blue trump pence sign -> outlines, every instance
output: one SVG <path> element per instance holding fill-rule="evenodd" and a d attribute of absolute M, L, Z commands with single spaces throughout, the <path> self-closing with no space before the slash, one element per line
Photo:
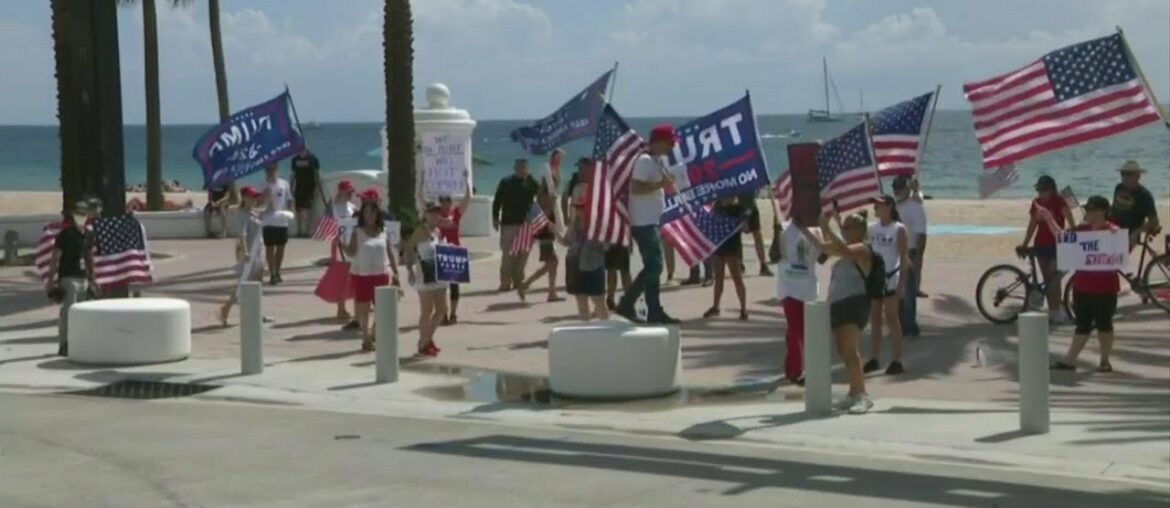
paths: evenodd
<path fill-rule="evenodd" d="M 436 275 L 435 280 L 439 281 L 457 283 L 470 283 L 470 267 L 468 250 L 464 247 L 449 245 L 436 245 L 436 261 L 435 265 Z"/>

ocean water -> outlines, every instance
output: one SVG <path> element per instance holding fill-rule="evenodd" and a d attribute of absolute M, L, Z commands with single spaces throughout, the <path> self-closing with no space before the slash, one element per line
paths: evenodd
<path fill-rule="evenodd" d="M 1142 181 L 1159 199 L 1170 194 L 1170 131 L 1161 125 L 1152 126 L 1035 158 L 1017 165 L 1022 177 L 1015 185 L 998 193 L 994 197 L 1027 197 L 1033 195 L 1032 184 L 1039 174 L 1051 174 L 1060 186 L 1071 185 L 1078 195 L 1109 194 L 1117 179 L 1116 169 L 1125 159 L 1136 159 L 1149 170 Z M 938 198 L 978 198 L 976 179 L 983 169 L 968 111 L 938 111 L 935 116 L 921 168 L 921 180 L 926 193 Z M 0 126 L 0 190 L 59 190 L 59 152 L 56 126 Z M 379 123 L 325 123 L 318 129 L 305 130 L 306 139 L 321 161 L 323 170 L 380 169 L 381 157 L 369 153 L 380 148 Z M 831 138 L 852 126 L 851 122 L 809 123 L 803 115 L 761 115 L 758 123 L 770 174 L 773 178 L 787 167 L 786 144 Z M 514 159 L 524 156 L 537 163 L 541 158 L 525 154 L 518 144 L 509 141 L 508 132 L 526 121 L 480 120 L 473 137 L 473 152 L 493 164 L 475 166 L 474 179 L 478 192 L 491 192 L 497 180 L 509 173 Z M 210 125 L 169 125 L 163 127 L 162 152 L 165 180 L 177 179 L 192 190 L 202 185 L 201 172 L 191 156 L 192 144 Z M 131 184 L 145 182 L 145 128 L 138 124 L 125 127 L 126 181 Z M 688 118 L 630 118 L 630 125 L 643 134 L 660 122 L 683 123 Z M 592 137 L 566 145 L 570 161 L 592 152 Z M 799 137 L 785 136 L 791 130 L 800 131 Z M 248 179 L 258 181 L 259 174 Z"/>

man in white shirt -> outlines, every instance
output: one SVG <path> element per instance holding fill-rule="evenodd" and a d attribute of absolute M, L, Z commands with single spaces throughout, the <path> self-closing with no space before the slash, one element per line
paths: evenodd
<path fill-rule="evenodd" d="M 922 259 L 927 237 L 927 220 L 923 204 L 923 198 L 918 188 L 918 182 L 905 176 L 898 176 L 893 183 L 894 194 L 897 201 L 897 210 L 908 233 L 909 256 L 914 266 L 907 274 L 908 278 L 900 310 L 900 319 L 904 334 L 913 337 L 920 336 L 920 329 L 917 320 L 916 298 L 927 296 L 920 289 Z"/>
<path fill-rule="evenodd" d="M 269 284 L 275 285 L 283 281 L 281 275 L 281 269 L 288 237 L 290 208 L 292 208 L 292 193 L 288 181 L 278 177 L 278 166 L 274 163 L 265 167 L 266 177 L 263 193 L 263 199 L 266 209 L 262 217 L 263 224 L 262 235 L 270 275 Z"/>
<path fill-rule="evenodd" d="M 666 169 L 666 157 L 678 140 L 672 126 L 664 124 L 653 128 L 650 133 L 647 153 L 640 155 L 635 162 L 630 185 L 629 208 L 631 235 L 638 248 L 644 266 L 622 297 L 614 311 L 633 322 L 639 321 L 635 313 L 634 305 L 640 295 L 644 293 L 647 306 L 647 322 L 658 324 L 678 324 L 678 320 L 667 315 L 661 305 L 659 296 L 663 263 L 663 251 L 659 225 L 665 205 L 665 188 L 673 184 L 674 179 Z"/>

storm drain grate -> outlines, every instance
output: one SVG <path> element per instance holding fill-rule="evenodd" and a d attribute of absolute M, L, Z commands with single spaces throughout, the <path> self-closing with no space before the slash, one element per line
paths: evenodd
<path fill-rule="evenodd" d="M 124 380 L 89 389 L 63 393 L 73 395 L 143 400 L 178 398 L 201 394 L 222 387 L 218 385 L 177 383 L 157 381 Z"/>

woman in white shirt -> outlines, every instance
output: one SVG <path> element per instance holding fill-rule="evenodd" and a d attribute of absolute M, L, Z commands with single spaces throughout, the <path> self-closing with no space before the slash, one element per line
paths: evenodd
<path fill-rule="evenodd" d="M 437 280 L 436 259 L 436 246 L 442 239 L 439 228 L 444 222 L 441 208 L 435 204 L 427 204 L 422 219 L 403 247 L 404 254 L 408 271 L 409 283 L 419 292 L 420 304 L 418 355 L 435 357 L 441 350 L 434 343 L 434 333 L 447 315 L 447 306 L 446 293 L 449 283 Z"/>
<path fill-rule="evenodd" d="M 355 229 L 349 240 L 348 245 L 342 246 L 340 236 L 335 242 L 351 257 L 350 276 L 354 292 L 355 314 L 363 337 L 362 350 L 372 352 L 375 348 L 375 337 L 369 323 L 370 312 L 377 287 L 390 285 L 392 281 L 390 274 L 394 275 L 395 285 L 398 274 L 397 265 L 391 244 L 386 232 L 381 211 L 378 207 L 377 201 L 362 202 Z"/>
<path fill-rule="evenodd" d="M 900 276 L 904 271 L 911 270 L 913 265 L 909 258 L 909 241 L 907 228 L 900 221 L 895 198 L 887 195 L 874 199 L 874 210 L 878 221 L 869 225 L 868 232 L 871 247 L 883 260 L 887 277 L 887 292 L 883 298 L 872 300 L 871 313 L 872 358 L 862 367 L 865 373 L 872 372 L 880 369 L 880 357 L 883 319 L 887 322 L 890 333 L 893 359 L 886 370 L 886 374 L 897 375 L 905 372 L 901 362 L 903 342 L 903 335 L 900 321 L 899 304 L 905 292 L 906 277 Z"/>

